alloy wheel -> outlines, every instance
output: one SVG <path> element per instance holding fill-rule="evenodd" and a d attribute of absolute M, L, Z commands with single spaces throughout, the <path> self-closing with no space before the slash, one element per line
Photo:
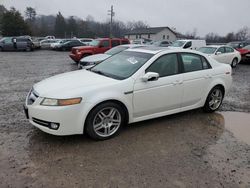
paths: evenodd
<path fill-rule="evenodd" d="M 219 89 L 214 89 L 212 93 L 210 94 L 209 101 L 209 106 L 211 109 L 212 110 L 216 110 L 221 105 L 223 97 L 222 91 Z"/>
<path fill-rule="evenodd" d="M 122 120 L 120 112 L 115 108 L 113 107 L 108 107 L 99 111 L 96 115 L 93 121 L 93 127 L 96 134 L 102 137 L 108 137 L 114 134 L 119 128 L 121 124 Z"/>

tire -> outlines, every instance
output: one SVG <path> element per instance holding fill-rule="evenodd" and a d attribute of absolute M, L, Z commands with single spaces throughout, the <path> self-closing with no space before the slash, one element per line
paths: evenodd
<path fill-rule="evenodd" d="M 109 139 L 117 135 L 118 134 L 125 123 L 125 113 L 123 108 L 119 105 L 113 102 L 105 102 L 98 105 L 91 110 L 86 120 L 85 127 L 85 131 L 89 137 L 95 140 L 104 140 Z"/>
<path fill-rule="evenodd" d="M 231 64 L 231 67 L 234 68 L 237 66 L 238 60 L 237 58 L 234 58 Z"/>
<path fill-rule="evenodd" d="M 3 52 L 3 48 L 1 46 L 0 48 L 0 52 Z"/>
<path fill-rule="evenodd" d="M 222 87 L 223 86 L 215 86 L 209 93 L 208 95 L 204 106 L 203 109 L 206 112 L 213 112 L 217 110 L 218 110 L 222 103 L 224 96 L 224 91 Z"/>

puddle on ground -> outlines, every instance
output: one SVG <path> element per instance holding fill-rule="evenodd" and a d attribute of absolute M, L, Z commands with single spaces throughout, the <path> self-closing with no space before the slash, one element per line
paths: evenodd
<path fill-rule="evenodd" d="M 225 128 L 234 134 L 235 137 L 248 144 L 249 146 L 250 144 L 250 113 L 234 112 L 220 112 L 220 114 L 222 114 L 224 118 L 225 124 Z"/>

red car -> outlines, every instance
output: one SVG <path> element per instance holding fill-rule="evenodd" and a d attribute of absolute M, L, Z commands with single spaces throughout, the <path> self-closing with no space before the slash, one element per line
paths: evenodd
<path fill-rule="evenodd" d="M 128 44 L 130 43 L 128 39 L 123 39 L 115 38 L 109 39 L 111 38 L 99 38 L 101 39 L 92 40 L 94 41 L 90 42 L 89 46 L 84 46 L 76 47 L 72 48 L 71 53 L 69 56 L 77 63 L 84 57 L 91 55 L 102 53 L 103 53 L 112 48 L 113 47 L 124 44 Z"/>
<path fill-rule="evenodd" d="M 245 62 L 247 61 L 250 62 L 250 45 L 248 45 L 240 49 L 236 49 L 241 53 L 242 58 L 242 61 Z"/>

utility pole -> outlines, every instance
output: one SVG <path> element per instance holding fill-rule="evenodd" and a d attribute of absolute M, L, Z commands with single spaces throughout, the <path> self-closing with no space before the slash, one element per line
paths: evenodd
<path fill-rule="evenodd" d="M 108 16 L 109 14 L 111 18 L 110 23 L 110 37 L 111 39 L 113 35 L 112 34 L 113 20 L 114 15 L 115 17 L 115 13 L 113 9 L 113 4 L 111 7 L 111 10 L 108 10 Z"/>

